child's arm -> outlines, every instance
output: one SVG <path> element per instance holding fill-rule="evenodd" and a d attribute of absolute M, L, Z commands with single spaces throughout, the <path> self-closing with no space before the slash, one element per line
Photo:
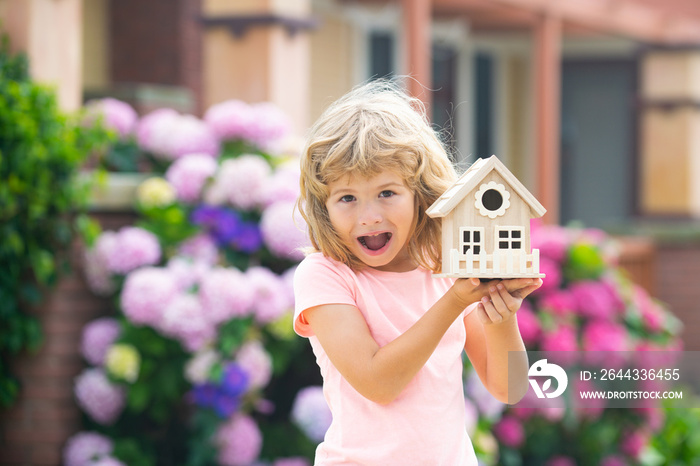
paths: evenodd
<path fill-rule="evenodd" d="M 323 305 L 305 310 L 305 317 L 331 361 L 343 376 L 360 394 L 373 401 L 384 404 L 394 400 L 425 364 L 450 326 L 462 313 L 468 304 L 475 302 L 488 294 L 488 284 L 475 285 L 472 281 L 462 280 L 460 284 L 454 286 L 411 327 L 403 334 L 381 348 L 372 337 L 363 316 L 356 307 L 349 305 Z"/>
<path fill-rule="evenodd" d="M 536 279 L 531 285 L 510 293 L 506 290 L 516 288 L 509 284 L 510 280 L 499 283 L 490 283 L 489 296 L 482 299 L 475 310 L 466 316 L 464 320 L 467 333 L 465 349 L 469 358 L 483 383 L 493 396 L 504 403 L 513 404 L 519 401 L 528 390 L 528 361 L 525 347 L 518 328 L 516 313 L 525 297 L 540 287 L 543 281 Z M 509 355 L 512 350 L 513 354 L 509 365 Z"/>

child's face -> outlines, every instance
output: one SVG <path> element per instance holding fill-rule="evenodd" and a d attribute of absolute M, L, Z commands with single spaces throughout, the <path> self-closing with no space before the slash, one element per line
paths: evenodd
<path fill-rule="evenodd" d="M 369 178 L 348 174 L 328 185 L 330 194 L 326 204 L 333 227 L 349 250 L 366 265 L 379 270 L 401 272 L 414 269 L 416 265 L 409 256 L 407 244 L 414 222 L 415 209 L 413 191 L 408 188 L 401 177 L 393 171 L 386 171 Z"/>

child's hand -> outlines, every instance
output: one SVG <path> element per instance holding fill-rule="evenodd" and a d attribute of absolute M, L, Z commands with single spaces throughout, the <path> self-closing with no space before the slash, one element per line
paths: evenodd
<path fill-rule="evenodd" d="M 521 306 L 523 299 L 542 285 L 542 279 L 521 279 L 507 280 L 496 283 L 489 283 L 488 295 L 481 298 L 476 310 L 480 319 L 483 324 L 497 324 L 510 320 Z"/>

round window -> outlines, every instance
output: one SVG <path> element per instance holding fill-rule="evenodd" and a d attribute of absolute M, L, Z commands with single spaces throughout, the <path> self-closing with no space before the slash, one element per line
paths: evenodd
<path fill-rule="evenodd" d="M 481 215 L 492 219 L 504 215 L 506 211 L 510 206 L 510 194 L 506 189 L 504 185 L 493 181 L 481 185 L 479 189 L 475 194 L 475 206 Z"/>

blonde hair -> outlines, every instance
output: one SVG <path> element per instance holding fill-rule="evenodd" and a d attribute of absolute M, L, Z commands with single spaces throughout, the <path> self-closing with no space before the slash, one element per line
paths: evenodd
<path fill-rule="evenodd" d="M 456 172 L 440 140 L 428 122 L 422 102 L 409 96 L 394 83 L 386 80 L 378 80 L 357 87 L 328 107 L 310 130 L 301 158 L 301 194 L 297 206 L 308 226 L 309 237 L 314 250 L 358 270 L 364 265 L 343 243 L 331 224 L 326 204 L 329 195 L 328 184 L 348 174 L 370 177 L 386 170 L 396 171 L 415 195 L 414 227 L 408 243 L 410 257 L 419 265 L 437 272 L 441 261 L 441 223 L 428 218 L 424 211 L 456 180 Z"/>

